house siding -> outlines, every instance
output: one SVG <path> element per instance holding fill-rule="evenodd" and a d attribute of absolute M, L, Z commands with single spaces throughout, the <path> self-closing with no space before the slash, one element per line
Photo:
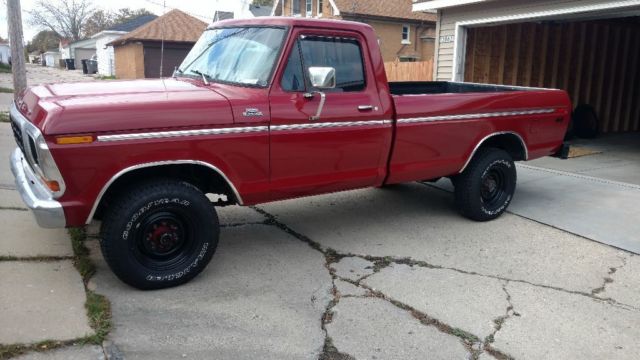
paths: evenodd
<path fill-rule="evenodd" d="M 435 57 L 436 64 L 434 72 L 436 80 L 448 81 L 453 78 L 454 47 L 455 41 L 455 31 L 456 23 L 460 22 L 506 16 L 550 11 L 581 6 L 612 4 L 619 3 L 619 1 L 585 0 L 510 0 L 507 1 L 500 0 L 496 1 L 492 1 L 490 5 L 481 3 L 470 5 L 448 8 L 438 11 L 438 23 L 439 27 L 436 38 L 437 45 L 437 49 Z M 454 42 L 440 43 L 440 39 L 449 36 L 454 36 Z M 513 22 L 521 22 L 527 20 L 519 20 Z"/>
<path fill-rule="evenodd" d="M 115 73 L 115 54 L 113 46 L 107 46 L 108 43 L 122 36 L 122 34 L 109 34 L 107 35 L 102 35 L 96 38 L 96 52 L 98 64 L 98 74 L 105 76 L 113 76 Z"/>
<path fill-rule="evenodd" d="M 115 75 L 120 79 L 135 79 L 144 78 L 144 54 L 143 45 L 140 43 L 129 43 L 122 46 L 117 46 L 114 48 L 115 60 Z"/>

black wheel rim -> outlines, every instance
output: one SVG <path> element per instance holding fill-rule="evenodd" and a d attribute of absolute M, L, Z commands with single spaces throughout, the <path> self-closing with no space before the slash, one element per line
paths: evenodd
<path fill-rule="evenodd" d="M 502 168 L 494 166 L 489 169 L 483 176 L 481 182 L 481 199 L 486 208 L 492 209 L 499 207 L 506 201 L 507 193 L 507 176 Z"/>
<path fill-rule="evenodd" d="M 193 223 L 190 216 L 180 209 L 161 209 L 148 213 L 136 223 L 133 235 L 133 252 L 138 261 L 147 268 L 158 271 L 169 270 L 179 266 L 186 262 L 191 254 L 194 247 L 193 234 Z"/>

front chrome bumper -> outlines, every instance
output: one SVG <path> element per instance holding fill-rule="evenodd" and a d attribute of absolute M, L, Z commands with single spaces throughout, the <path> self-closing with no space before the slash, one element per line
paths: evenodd
<path fill-rule="evenodd" d="M 17 148 L 12 152 L 10 163 L 12 172 L 15 178 L 17 189 L 21 196 L 24 202 L 34 215 L 39 226 L 46 228 L 62 228 L 66 226 L 66 219 L 62 205 L 51 197 L 51 193 L 47 190 L 28 165 L 21 150 Z"/>

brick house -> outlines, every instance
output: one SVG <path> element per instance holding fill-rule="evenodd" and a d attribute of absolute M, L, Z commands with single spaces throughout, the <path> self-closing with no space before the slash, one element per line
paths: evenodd
<path fill-rule="evenodd" d="M 206 23 L 179 10 L 171 10 L 165 14 L 126 34 L 107 44 L 114 46 L 115 62 L 115 74 L 118 79 L 154 78 L 171 75 L 175 67 L 181 63 L 206 28 Z M 164 41 L 164 50 L 161 49 Z"/>
<path fill-rule="evenodd" d="M 283 16 L 305 17 L 339 19 L 367 23 L 375 29 L 379 39 L 383 58 L 385 62 L 400 61 L 428 61 L 433 59 L 435 40 L 435 14 L 412 12 L 412 0 L 357 0 L 275 0 L 272 12 L 274 16 Z"/>

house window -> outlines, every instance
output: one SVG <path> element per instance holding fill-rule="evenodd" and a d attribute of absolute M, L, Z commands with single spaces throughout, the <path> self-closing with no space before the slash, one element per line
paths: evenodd
<path fill-rule="evenodd" d="M 322 16 L 323 10 L 323 0 L 317 0 L 317 16 Z"/>
<path fill-rule="evenodd" d="M 295 16 L 300 16 L 301 14 L 300 4 L 300 0 L 291 0 L 292 2 L 292 15 Z"/>
<path fill-rule="evenodd" d="M 306 17 L 311 17 L 312 15 L 312 0 L 306 0 Z"/>
<path fill-rule="evenodd" d="M 402 28 L 402 39 L 401 43 L 404 44 L 411 44 L 410 37 L 410 26 L 408 25 L 403 25 Z"/>

